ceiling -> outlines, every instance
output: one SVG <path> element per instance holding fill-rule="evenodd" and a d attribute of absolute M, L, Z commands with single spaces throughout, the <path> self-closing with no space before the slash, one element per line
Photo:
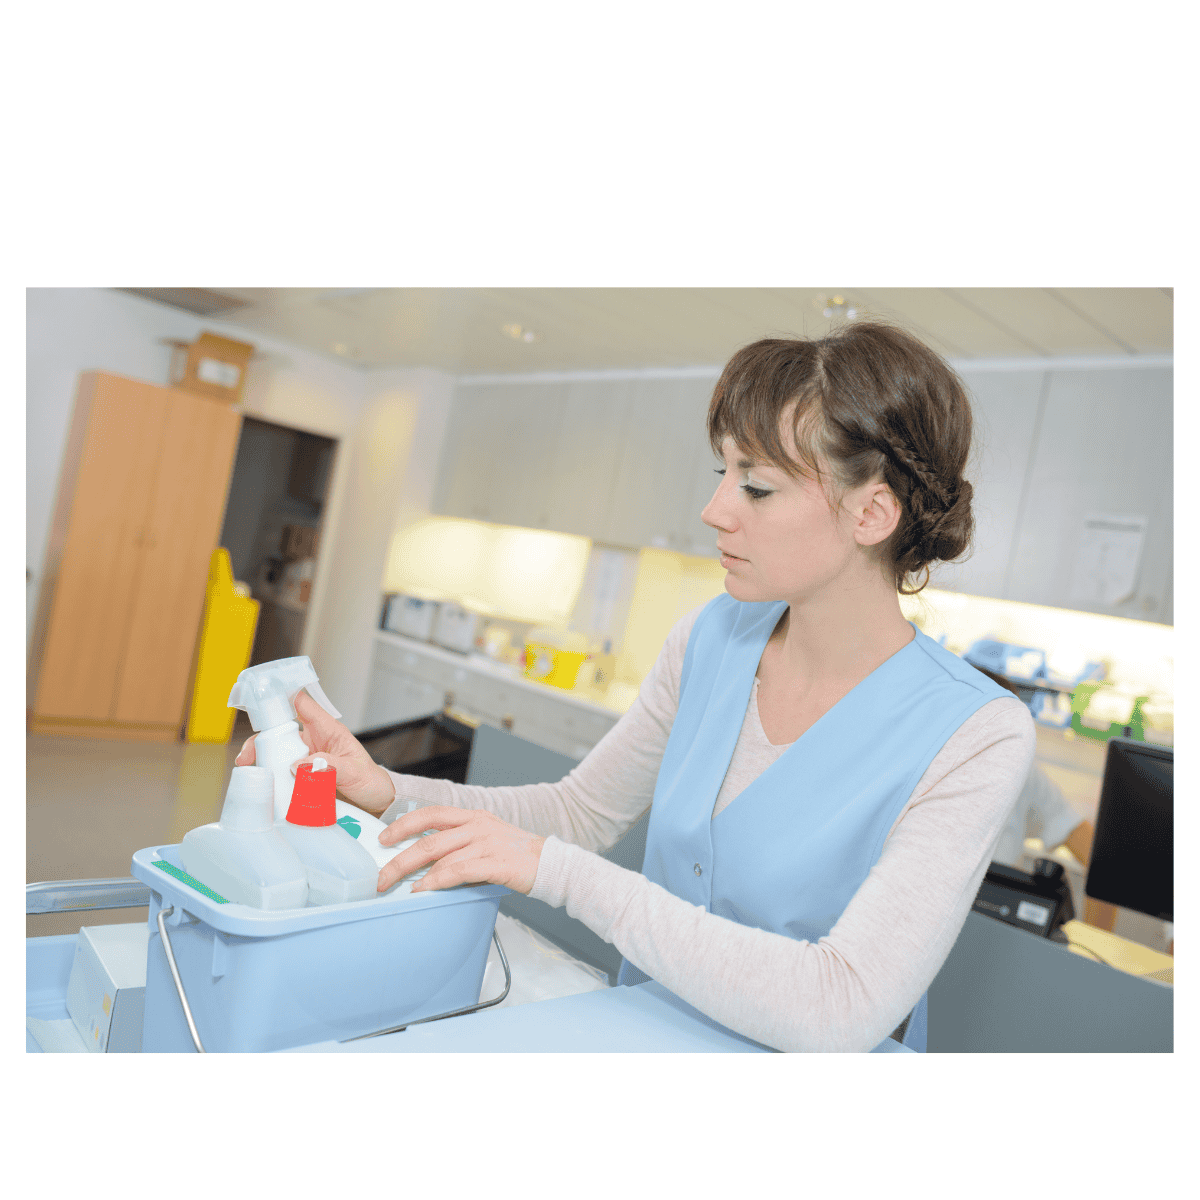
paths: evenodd
<path fill-rule="evenodd" d="M 877 316 L 903 324 L 944 355 L 957 359 L 1045 356 L 1131 356 L 1168 353 L 1173 350 L 1173 288 L 876 288 L 839 289 L 707 288 L 308 288 L 118 289 L 242 327 L 364 367 L 433 367 L 457 374 L 707 365 L 721 364 L 740 345 L 765 336 L 819 335 L 847 318 L 841 314 L 853 307 L 856 320 Z M 844 301 L 831 318 L 823 314 L 835 297 Z"/>

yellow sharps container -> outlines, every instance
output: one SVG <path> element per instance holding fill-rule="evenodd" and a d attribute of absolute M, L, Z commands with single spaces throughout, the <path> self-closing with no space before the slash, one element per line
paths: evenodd
<path fill-rule="evenodd" d="M 237 710 L 228 707 L 229 695 L 240 672 L 249 665 L 260 606 L 259 602 L 235 592 L 230 556 L 227 549 L 220 547 L 213 551 L 208 577 L 204 615 L 200 635 L 196 675 L 186 733 L 187 742 L 228 744 L 231 738 Z"/>
<path fill-rule="evenodd" d="M 579 633 L 542 627 L 530 630 L 525 639 L 526 660 L 525 677 L 567 690 L 574 689 L 582 663 L 590 657 L 588 639 Z"/>

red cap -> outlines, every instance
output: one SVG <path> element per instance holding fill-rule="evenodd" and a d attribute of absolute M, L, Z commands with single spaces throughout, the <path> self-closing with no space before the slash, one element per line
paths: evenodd
<path fill-rule="evenodd" d="M 292 824 L 320 827 L 335 825 L 335 806 L 336 772 L 332 767 L 314 772 L 310 763 L 298 766 L 286 820 Z"/>

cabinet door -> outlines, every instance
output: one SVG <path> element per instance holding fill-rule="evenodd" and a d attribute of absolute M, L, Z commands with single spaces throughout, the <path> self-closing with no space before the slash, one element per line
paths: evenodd
<path fill-rule="evenodd" d="M 427 716 L 439 711 L 442 707 L 444 693 L 430 683 L 411 677 L 382 665 L 377 661 L 372 671 L 362 722 L 363 730 L 378 728 Z"/>
<path fill-rule="evenodd" d="M 633 404 L 633 383 L 628 380 L 581 380 L 567 384 L 558 444 L 549 491 L 551 515 L 550 527 L 558 531 L 604 540 L 612 506 L 616 476 Z"/>
<path fill-rule="evenodd" d="M 240 414 L 224 402 L 177 391 L 164 391 L 166 418 L 135 601 L 113 716 L 118 721 L 173 724 L 182 720 L 188 682 L 204 601 L 208 566 L 217 541 L 241 420 Z"/>
<path fill-rule="evenodd" d="M 689 516 L 695 485 L 698 451 L 712 386 L 707 380 L 694 378 L 668 379 L 634 380 L 630 413 L 618 462 L 616 484 L 603 540 L 625 546 L 651 546 L 690 551 L 691 541 L 683 531 L 693 523 Z"/>
<path fill-rule="evenodd" d="M 971 457 L 966 474 L 975 487 L 973 505 L 976 523 L 973 553 L 962 564 L 941 564 L 932 570 L 930 582 L 935 587 L 982 596 L 999 598 L 1004 596 L 1022 494 L 1033 457 L 1033 443 L 1046 375 L 1039 371 L 962 373 L 971 395 L 974 419 Z"/>
<path fill-rule="evenodd" d="M 533 528 L 553 527 L 553 507 L 549 500 L 566 394 L 566 384 L 489 384 L 463 386 L 457 389 L 445 453 L 445 474 L 439 482 L 437 512 L 449 515 Z"/>
<path fill-rule="evenodd" d="M 696 398 L 699 405 L 692 434 L 692 480 L 682 528 L 681 551 L 695 555 L 715 557 L 718 531 L 702 522 L 701 513 L 710 501 L 721 479 L 715 471 L 724 464 L 713 453 L 707 436 L 707 412 L 713 389 L 719 375 L 714 373 L 711 377 L 695 381 L 699 389 Z"/>
<path fill-rule="evenodd" d="M 1173 374 L 1170 369 L 1128 369 L 1123 370 L 1065 371 L 1052 373 L 1011 566 L 1008 599 L 1154 621 L 1169 621 L 1173 525 Z M 1118 603 L 1080 601 L 1072 586 L 1086 515 L 1145 516 L 1147 523 L 1135 593 Z"/>
<path fill-rule="evenodd" d="M 130 621 L 154 483 L 153 467 L 162 441 L 166 416 L 164 389 L 110 375 L 88 373 L 81 381 L 74 420 L 84 426 L 79 463 L 64 463 L 64 487 L 71 488 L 68 472 L 74 472 L 74 485 L 38 680 L 35 711 L 38 716 L 98 720 L 111 718 Z"/>

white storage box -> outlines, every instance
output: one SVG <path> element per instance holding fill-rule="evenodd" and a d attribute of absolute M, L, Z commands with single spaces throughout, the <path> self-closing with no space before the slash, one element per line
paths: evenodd
<path fill-rule="evenodd" d="M 444 648 L 464 653 L 473 649 L 480 621 L 479 615 L 456 604 L 446 602 L 441 604 L 434 624 L 433 641 Z"/>
<path fill-rule="evenodd" d="M 385 629 L 424 641 L 429 640 L 433 632 L 434 624 L 439 605 L 435 602 L 401 594 L 397 594 L 389 599 L 383 625 Z"/>
<path fill-rule="evenodd" d="M 212 899 L 169 872 L 181 869 L 177 845 L 141 849 L 133 856 L 132 873 L 151 888 L 142 1051 L 195 1051 L 156 924 L 159 911 L 174 907 L 165 923 L 194 1020 L 206 1051 L 269 1051 L 359 1036 L 478 1003 L 500 899 L 510 891 L 498 885 L 468 886 L 417 894 L 398 891 L 363 901 L 272 911 Z"/>
<path fill-rule="evenodd" d="M 138 924 L 84 927 L 79 930 L 67 991 L 67 1010 L 87 1049 L 100 1052 L 136 1052 L 141 1051 L 148 939 L 148 927 Z"/>

